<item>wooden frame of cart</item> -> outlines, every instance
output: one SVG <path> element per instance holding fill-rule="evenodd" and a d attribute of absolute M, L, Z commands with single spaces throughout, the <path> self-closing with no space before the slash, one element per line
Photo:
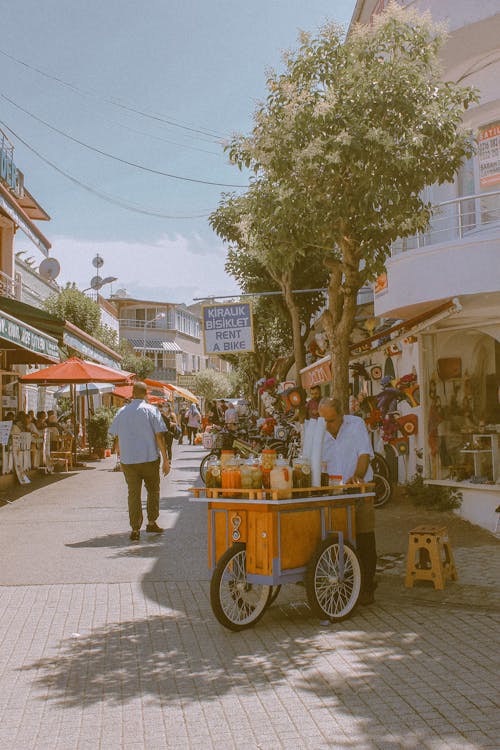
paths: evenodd
<path fill-rule="evenodd" d="M 217 619 L 228 629 L 239 630 L 255 625 L 275 598 L 283 584 L 304 582 L 309 603 L 314 614 L 322 618 L 337 621 L 349 616 L 356 605 L 361 587 L 361 568 L 355 549 L 355 507 L 357 503 L 372 502 L 374 494 L 368 484 L 329 488 L 309 488 L 284 492 L 272 490 L 231 490 L 192 488 L 193 502 L 208 503 L 208 545 L 209 567 L 212 571 L 211 588 L 211 605 Z"/>

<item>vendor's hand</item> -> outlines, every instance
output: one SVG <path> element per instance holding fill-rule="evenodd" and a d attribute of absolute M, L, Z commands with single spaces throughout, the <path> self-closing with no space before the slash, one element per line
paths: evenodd
<path fill-rule="evenodd" d="M 162 466 L 162 472 L 164 476 L 168 475 L 170 471 L 170 463 L 168 459 L 166 460 L 164 460 Z"/>
<path fill-rule="evenodd" d="M 359 484 L 364 480 L 362 480 L 358 477 L 354 475 L 352 477 L 347 480 L 346 484 Z"/>

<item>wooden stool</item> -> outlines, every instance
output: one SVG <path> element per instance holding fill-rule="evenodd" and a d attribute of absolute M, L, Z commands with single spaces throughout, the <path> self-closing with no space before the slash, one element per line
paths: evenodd
<path fill-rule="evenodd" d="M 456 580 L 458 578 L 451 546 L 449 542 L 446 527 L 421 525 L 409 532 L 409 539 L 405 587 L 413 587 L 415 580 L 429 580 L 433 582 L 435 590 L 444 590 L 446 579 Z"/>

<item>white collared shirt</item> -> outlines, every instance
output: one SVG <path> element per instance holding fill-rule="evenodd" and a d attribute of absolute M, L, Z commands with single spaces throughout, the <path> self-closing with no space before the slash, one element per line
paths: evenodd
<path fill-rule="evenodd" d="M 344 483 L 354 475 L 359 457 L 368 454 L 372 459 L 374 455 L 367 429 L 362 418 L 351 415 L 344 415 L 343 420 L 336 438 L 327 431 L 324 438 L 323 445 L 322 460 L 327 463 L 327 470 L 329 475 L 341 476 Z M 372 479 L 373 473 L 371 466 L 369 466 L 364 478 L 368 481 Z"/>

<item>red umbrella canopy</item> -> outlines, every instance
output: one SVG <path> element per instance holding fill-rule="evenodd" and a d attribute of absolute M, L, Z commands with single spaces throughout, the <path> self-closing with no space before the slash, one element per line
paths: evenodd
<path fill-rule="evenodd" d="M 74 356 L 62 362 L 23 376 L 19 378 L 20 382 L 44 385 L 77 384 L 96 382 L 118 384 L 128 384 L 134 376 L 130 373 L 118 370 L 80 359 Z"/>

